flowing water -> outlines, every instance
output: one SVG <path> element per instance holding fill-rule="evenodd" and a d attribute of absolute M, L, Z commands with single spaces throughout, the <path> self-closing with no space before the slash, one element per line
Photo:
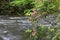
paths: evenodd
<path fill-rule="evenodd" d="M 24 37 L 28 35 L 24 33 L 25 30 L 29 28 L 30 29 L 32 29 L 32 24 L 29 20 L 28 22 L 28 17 L 8 17 L 0 16 L 0 40 L 24 40 L 25 38 Z M 56 18 L 50 15 L 51 16 L 46 16 L 46 18 L 42 19 L 42 18 L 38 21 L 38 25 L 40 25 L 51 26 L 52 28 L 53 23 L 57 22 L 56 21 Z M 55 23 L 58 25 L 60 25 L 60 23 Z"/>

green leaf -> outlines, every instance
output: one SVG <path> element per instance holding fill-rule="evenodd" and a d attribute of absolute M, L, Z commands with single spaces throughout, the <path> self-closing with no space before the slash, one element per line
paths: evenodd
<path fill-rule="evenodd" d="M 45 4 L 41 1 L 37 2 L 39 3 L 36 3 L 35 7 L 38 8 L 44 5 Z"/>
<path fill-rule="evenodd" d="M 26 32 L 32 32 L 32 30 L 28 29 L 27 28 Z"/>
<path fill-rule="evenodd" d="M 56 5 L 55 5 L 52 3 L 48 5 L 49 9 L 52 9 L 56 7 Z"/>

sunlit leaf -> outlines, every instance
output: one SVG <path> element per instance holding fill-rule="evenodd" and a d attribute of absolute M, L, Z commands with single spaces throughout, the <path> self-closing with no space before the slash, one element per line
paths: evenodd
<path fill-rule="evenodd" d="M 28 29 L 27 28 L 26 32 L 32 32 L 32 30 Z"/>

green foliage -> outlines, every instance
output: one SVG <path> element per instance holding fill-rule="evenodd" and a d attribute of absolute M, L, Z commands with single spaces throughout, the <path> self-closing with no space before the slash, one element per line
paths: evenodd
<path fill-rule="evenodd" d="M 17 6 L 21 5 L 25 5 L 29 3 L 34 1 L 35 0 L 14 0 L 16 1 L 12 1 L 10 4 L 13 6 L 17 5 Z M 32 4 L 33 3 L 31 3 L 31 4 Z"/>
<path fill-rule="evenodd" d="M 7 1 L 1 0 L 0 1 L 0 15 L 5 14 L 3 15 L 10 13 L 9 6 L 9 1 L 5 0 Z"/>
<path fill-rule="evenodd" d="M 34 15 L 31 16 L 30 20 L 33 25 L 33 28 L 37 28 L 35 29 L 36 31 L 33 33 L 34 34 L 34 36 L 32 35 L 32 31 L 30 35 L 30 37 L 31 37 L 30 40 L 60 40 L 60 27 L 57 26 L 56 25 L 53 25 L 53 27 L 47 27 L 42 25 L 42 26 L 39 26 L 37 25 L 37 22 L 39 18 L 35 19 L 36 18 L 36 15 L 39 16 L 39 13 L 43 14 L 45 12 L 46 14 L 55 14 L 56 13 L 56 14 L 60 14 L 60 10 L 58 9 L 59 3 L 55 4 L 54 0 L 49 1 L 49 0 L 43 1 L 42 0 L 39 1 L 39 3 L 37 3 L 35 1 L 34 8 L 32 9 L 33 10 L 33 9 L 37 9 L 37 14 L 35 13 L 35 14 L 33 13 Z M 30 10 L 26 12 L 29 14 L 30 13 Z M 57 18 L 57 21 L 59 17 Z M 35 32 L 36 34 L 34 34 Z M 36 14 L 36 15 L 35 15 Z M 33 30 L 32 30 L 33 31 Z"/>
<path fill-rule="evenodd" d="M 32 32 L 32 30 L 28 29 L 27 28 L 26 32 Z"/>
<path fill-rule="evenodd" d="M 40 0 L 37 4 L 37 2 L 35 3 L 35 7 L 38 8 L 42 7 L 44 5 L 43 1 Z"/>
<path fill-rule="evenodd" d="M 25 11 L 28 10 L 29 10 L 34 7 L 34 3 L 32 2 L 35 0 L 15 0 L 11 2 L 10 1 L 10 5 L 14 7 L 17 6 L 18 7 L 17 12 L 17 13 L 25 15 L 29 15 L 26 13 L 30 13 Z M 14 12 L 15 12 L 15 11 L 14 10 Z"/>
<path fill-rule="evenodd" d="M 8 15 L 6 14 L 10 15 L 10 14 L 14 15 L 18 15 L 22 16 L 23 15 L 24 16 L 25 15 L 24 11 L 29 9 L 30 11 L 31 7 L 32 9 L 34 5 L 33 2 L 35 0 L 11 0 L 13 1 L 7 0 L 1 0 L 0 3 L 1 4 L 0 7 L 0 14 L 2 14 L 6 15 L 4 14 Z M 10 1 L 10 2 L 9 3 L 9 1 Z"/>
<path fill-rule="evenodd" d="M 50 27 L 42 26 L 38 26 L 37 28 L 37 32 L 35 36 L 32 36 L 31 31 L 32 33 L 32 31 L 28 29 L 27 32 L 27 33 L 31 33 L 30 34 L 29 36 L 31 37 L 29 37 L 30 39 L 30 40 L 34 39 L 32 40 L 60 40 L 60 27 L 57 26 L 52 28 Z M 28 32 L 28 30 L 29 30 L 29 31 Z"/>
<path fill-rule="evenodd" d="M 24 12 L 26 16 L 30 16 L 31 15 L 31 11 L 30 13 L 31 10 L 25 10 Z"/>
<path fill-rule="evenodd" d="M 46 1 L 39 0 L 39 2 L 34 2 L 34 8 L 32 9 L 37 9 L 38 12 L 43 14 L 43 12 L 46 12 L 46 14 L 57 14 L 55 13 L 59 14 L 60 10 L 60 5 L 58 4 L 60 4 L 59 0 L 56 2 L 58 3 L 54 3 L 57 1 L 52 0 L 48 1 L 50 0 L 44 0 Z M 28 12 L 28 14 L 29 14 L 29 13 Z"/>
<path fill-rule="evenodd" d="M 31 12 L 30 13 L 31 9 L 33 10 L 33 9 L 37 9 L 39 12 L 43 13 L 44 12 L 48 13 L 48 14 L 53 14 L 58 12 L 59 13 L 60 12 L 60 1 L 59 0 L 39 0 L 39 2 L 37 3 L 36 0 L 12 0 L 10 3 L 9 0 L 5 0 L 5 1 L 3 0 L 0 1 L 0 3 L 1 5 L 0 5 L 1 7 L 0 7 L 0 14 L 16 14 L 16 15 L 20 15 L 21 13 L 22 15 L 28 15 L 29 16 L 31 14 Z M 37 0 L 38 1 L 38 0 Z M 25 12 L 26 11 L 26 12 Z"/>
<path fill-rule="evenodd" d="M 45 4 L 41 7 L 37 9 L 41 10 L 39 11 L 43 13 L 43 12 L 47 12 L 48 14 L 52 14 L 56 13 L 56 10 L 54 9 L 57 9 L 55 4 L 52 2 L 47 1 L 43 3 Z"/>

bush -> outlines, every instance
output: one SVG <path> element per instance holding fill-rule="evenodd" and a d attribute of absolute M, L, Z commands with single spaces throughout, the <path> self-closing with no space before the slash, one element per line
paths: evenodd
<path fill-rule="evenodd" d="M 32 9 L 34 6 L 33 2 L 34 0 L 14 0 L 14 1 L 10 2 L 10 6 L 12 6 L 14 8 L 14 13 L 16 13 L 16 14 L 22 14 L 22 15 L 25 15 L 25 12 L 23 11 Z M 15 8 L 14 7 L 15 7 Z"/>
<path fill-rule="evenodd" d="M 10 13 L 9 6 L 9 1 L 8 0 L 4 1 L 6 0 L 0 0 L 0 14 L 5 14 L 3 15 L 8 14 Z"/>
<path fill-rule="evenodd" d="M 1 0 L 0 3 L 0 7 L 1 5 L 0 10 L 0 14 L 6 15 L 10 15 L 10 14 L 14 15 L 18 15 L 22 16 L 23 15 L 24 16 L 25 15 L 24 11 L 29 9 L 33 8 L 34 4 L 32 2 L 34 1 L 32 0 L 33 1 L 29 0 L 11 0 L 13 1 L 9 0 Z"/>
<path fill-rule="evenodd" d="M 60 10 L 60 1 L 58 0 L 4 0 L 6 1 L 2 0 L 0 2 L 1 6 L 0 4 L 1 8 L 0 6 L 0 14 L 11 14 L 16 15 L 14 14 L 18 15 L 22 15 L 20 14 L 25 15 L 30 15 L 32 10 L 35 9 L 37 9 L 39 13 L 47 12 L 45 13 L 50 14 L 54 14 L 55 13 L 59 14 Z M 39 1 L 38 3 L 36 2 Z"/>

